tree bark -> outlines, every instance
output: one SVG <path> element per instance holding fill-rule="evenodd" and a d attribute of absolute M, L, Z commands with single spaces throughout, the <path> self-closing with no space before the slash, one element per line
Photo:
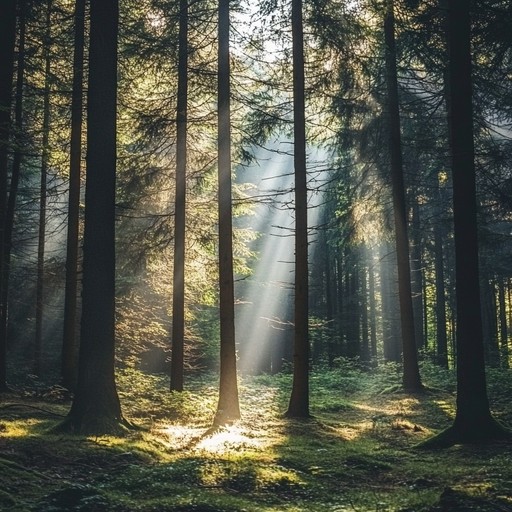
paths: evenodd
<path fill-rule="evenodd" d="M 40 178 L 40 195 L 38 241 L 37 263 L 36 298 L 34 360 L 33 373 L 39 376 L 41 372 L 41 355 L 43 331 L 44 299 L 44 269 L 46 226 L 47 182 L 49 159 L 50 100 L 50 74 L 51 68 L 50 49 L 52 0 L 47 0 L 46 13 L 46 29 L 43 53 L 45 64 L 43 111 L 42 140 L 42 152 Z"/>
<path fill-rule="evenodd" d="M 4 285 L 6 269 L 4 258 L 5 228 L 7 201 L 7 195 L 8 155 L 11 124 L 12 91 L 14 68 L 14 53 L 16 33 L 16 0 L 5 0 L 0 3 L 0 286 Z M 6 333 L 5 329 L 0 329 L 0 391 L 7 391 L 7 346 Z M 0 289 L 0 315 L 6 316 L 7 305 L 4 301 L 6 294 Z M 0 318 L 2 324 L 6 323 L 6 318 Z"/>
<path fill-rule="evenodd" d="M 448 353 L 447 330 L 446 304 L 445 289 L 444 255 L 443 244 L 444 234 L 442 224 L 442 199 L 440 191 L 438 175 L 434 176 L 434 188 L 436 204 L 436 217 L 433 228 L 434 234 L 434 257 L 435 279 L 435 295 L 436 299 L 435 306 L 436 328 L 436 358 L 437 362 L 441 367 L 448 368 Z"/>
<path fill-rule="evenodd" d="M 457 391 L 455 420 L 451 427 L 424 443 L 424 447 L 444 447 L 460 443 L 472 443 L 507 437 L 512 434 L 493 419 L 490 412 L 486 383 L 479 280 L 476 188 L 474 157 L 473 120 L 471 73 L 470 28 L 469 3 L 465 0 L 448 0 L 448 30 L 447 34 L 449 54 L 448 90 L 450 98 L 448 116 L 452 165 L 455 254 L 455 271 L 457 322 L 456 326 L 457 356 Z"/>
<path fill-rule="evenodd" d="M 486 363 L 492 367 L 498 367 L 500 364 L 500 352 L 498 338 L 497 309 L 494 279 L 485 271 L 481 272 L 480 289 L 480 295 L 482 314 L 482 324 L 483 332 L 484 354 Z"/>
<path fill-rule="evenodd" d="M 507 320 L 507 312 L 505 296 L 505 289 L 504 278 L 500 276 L 498 279 L 498 291 L 499 313 L 500 335 L 500 359 L 502 367 L 508 369 L 509 367 L 508 329 Z"/>
<path fill-rule="evenodd" d="M 406 390 L 417 391 L 423 388 L 419 372 L 416 344 L 411 285 L 411 279 L 405 193 L 402 158 L 396 58 L 393 0 L 387 0 L 387 6 L 384 25 L 386 53 L 386 79 L 388 102 L 389 134 L 389 142 L 391 157 L 391 175 L 396 246 L 402 339 L 403 357 L 403 386 Z"/>
<path fill-rule="evenodd" d="M 232 232 L 231 163 L 230 102 L 230 50 L 229 45 L 230 17 L 229 0 L 219 0 L 218 45 L 218 182 L 219 236 L 219 278 L 220 322 L 220 372 L 219 399 L 214 424 L 221 425 L 239 419 L 240 415 L 237 380 L 234 314 L 234 289 Z"/>
<path fill-rule="evenodd" d="M 368 326 L 368 290 L 366 265 L 365 261 L 365 265 L 360 268 L 359 276 L 360 280 L 360 293 L 361 299 L 360 303 L 361 317 L 361 361 L 367 368 L 371 360 Z"/>
<path fill-rule="evenodd" d="M 3 259 L 4 271 L 1 276 L 2 280 L 0 287 L 2 295 L 0 302 L 0 338 L 4 340 L 8 339 L 8 314 L 9 306 L 8 302 L 12 243 L 12 239 L 14 224 L 14 216 L 21 170 L 23 139 L 23 91 L 25 68 L 26 13 L 26 0 L 20 0 L 18 7 L 19 14 L 18 43 L 18 50 L 14 115 L 14 151 L 12 169 L 5 218 L 5 223 L 3 247 Z"/>
<path fill-rule="evenodd" d="M 371 359 L 372 365 L 376 366 L 378 362 L 377 343 L 376 306 L 376 302 L 375 297 L 376 293 L 375 278 L 374 262 L 373 257 L 369 263 L 368 272 L 369 306 L 370 341 Z"/>
<path fill-rule="evenodd" d="M 308 316 L 309 312 L 308 301 L 308 244 L 307 221 L 307 180 L 306 157 L 305 110 L 304 46 L 303 35 L 302 0 L 292 0 L 292 10 L 293 86 L 294 144 L 295 207 L 295 257 L 294 346 L 292 390 L 286 417 L 305 418 L 309 417 L 309 351 Z"/>
<path fill-rule="evenodd" d="M 59 429 L 84 434 L 104 434 L 121 432 L 126 423 L 122 416 L 114 377 L 115 354 L 115 221 L 117 58 L 118 0 L 90 0 L 90 37 L 88 93 L 87 160 L 83 262 L 83 278 L 81 336 L 78 379 L 74 400 L 67 418 Z"/>
<path fill-rule="evenodd" d="M 172 338 L 171 375 L 170 390 L 182 391 L 184 384 L 184 344 L 185 322 L 185 223 L 186 201 L 186 173 L 187 151 L 187 108 L 188 86 L 188 0 L 180 0 L 179 28 L 178 83 L 176 124 L 177 128 L 176 159 L 175 225 L 173 276 L 173 305 Z"/>
<path fill-rule="evenodd" d="M 66 260 L 66 276 L 64 310 L 63 338 L 61 360 L 61 378 L 63 386 L 73 389 L 76 383 L 77 365 L 76 355 L 77 351 L 76 329 L 77 311 L 78 273 L 78 257 L 80 206 L 83 109 L 84 46 L 85 23 L 85 0 L 75 0 L 74 24 L 73 87 L 72 92 L 71 115 L 70 162 L 67 235 Z"/>
<path fill-rule="evenodd" d="M 423 280 L 422 243 L 420 217 L 420 207 L 416 199 L 412 206 L 412 222 L 413 238 L 411 252 L 411 283 L 415 329 L 415 340 L 418 349 L 424 349 L 425 345 L 425 341 L 423 329 L 424 322 L 423 315 Z"/>

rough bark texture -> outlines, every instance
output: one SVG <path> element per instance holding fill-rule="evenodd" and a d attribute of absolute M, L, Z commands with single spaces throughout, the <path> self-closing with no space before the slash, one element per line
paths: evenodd
<path fill-rule="evenodd" d="M 230 58 L 229 39 L 230 23 L 229 0 L 219 0 L 219 19 L 218 26 L 219 36 L 218 59 L 218 166 L 219 194 L 218 198 L 219 208 L 219 283 L 220 305 L 220 373 L 219 400 L 214 423 L 221 424 L 233 421 L 240 417 L 237 380 L 234 314 L 234 289 L 233 266 L 232 228 L 231 167 L 230 103 Z"/>
<path fill-rule="evenodd" d="M 417 356 L 411 285 L 411 276 L 409 256 L 409 247 L 406 210 L 405 189 L 403 174 L 397 77 L 394 23 L 393 0 L 387 0 L 387 6 L 384 25 L 386 52 L 386 76 L 389 128 L 389 140 L 391 159 L 391 176 L 397 259 L 403 357 L 403 385 L 406 390 L 414 391 L 422 389 Z"/>
<path fill-rule="evenodd" d="M 83 112 L 83 79 L 85 16 L 85 0 L 76 0 L 74 18 L 75 25 L 74 30 L 73 82 L 71 114 L 70 163 L 66 260 L 66 274 L 62 352 L 61 363 L 61 375 L 62 383 L 65 387 L 72 388 L 76 385 L 77 362 L 76 358 L 77 347 L 76 333 L 78 277 L 78 262 L 79 224 L 81 169 Z"/>
<path fill-rule="evenodd" d="M 7 182 L 8 152 L 11 123 L 12 89 L 14 66 L 14 52 L 16 29 L 16 0 L 3 0 L 0 4 L 0 286 L 3 286 L 6 270 L 4 259 L 5 227 L 7 200 Z M 0 328 L 0 391 L 7 390 L 7 349 L 6 330 Z M 0 289 L 0 314 L 4 318 L 0 318 L 2 326 L 6 321 L 7 305 L 5 301 L 6 294 Z"/>
<path fill-rule="evenodd" d="M 179 47 L 177 109 L 176 121 L 177 127 L 176 158 L 175 228 L 174 241 L 173 284 L 172 350 L 170 390 L 182 391 L 184 384 L 184 344 L 185 322 L 185 284 L 184 280 L 185 268 L 185 222 L 186 200 L 186 172 L 187 150 L 187 107 L 188 85 L 188 0 L 180 0 L 179 35 Z"/>
<path fill-rule="evenodd" d="M 116 108 L 118 0 L 91 0 L 91 16 L 88 91 L 87 165 L 86 184 L 81 336 L 78 379 L 74 400 L 67 419 L 61 427 L 73 432 L 87 434 L 103 434 L 121 431 L 124 424 L 114 378 L 115 322 L 115 200 L 116 165 Z"/>
<path fill-rule="evenodd" d="M 295 329 L 293 367 L 293 379 L 291 395 L 286 416 L 291 417 L 304 418 L 309 416 L 309 345 L 308 322 L 308 254 L 307 219 L 307 183 L 306 160 L 305 109 L 304 62 L 302 5 L 302 0 L 292 0 L 293 91 L 294 135 L 295 212 L 295 278 L 294 323 Z"/>

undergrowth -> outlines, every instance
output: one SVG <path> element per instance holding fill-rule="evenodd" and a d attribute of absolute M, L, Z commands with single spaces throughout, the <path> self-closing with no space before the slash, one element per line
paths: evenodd
<path fill-rule="evenodd" d="M 454 407 L 454 373 L 424 362 L 421 372 L 429 393 L 413 397 L 399 391 L 400 373 L 395 365 L 383 365 L 370 372 L 340 359 L 334 368 L 319 368 L 311 375 L 311 419 L 307 421 L 286 420 L 283 416 L 291 384 L 291 374 L 247 377 L 239 382 L 242 419 L 233 426 L 211 429 L 217 401 L 217 378 L 211 374 L 188 379 L 185 393 L 169 393 L 166 375 L 147 375 L 130 368 L 118 372 L 119 391 L 125 416 L 143 428 L 125 437 L 74 437 L 50 434 L 51 428 L 69 408 L 69 397 L 55 388 L 32 391 L 28 388 L 4 397 L 0 407 L 0 510 L 17 512 L 112 511 L 201 511 L 205 512 L 316 511 L 434 511 L 512 510 L 512 469 L 510 465 L 511 446 L 503 445 L 458 447 L 436 452 L 417 452 L 412 447 L 452 422 Z M 506 421 L 511 419 L 511 371 L 489 371 L 489 389 L 495 415 Z"/>

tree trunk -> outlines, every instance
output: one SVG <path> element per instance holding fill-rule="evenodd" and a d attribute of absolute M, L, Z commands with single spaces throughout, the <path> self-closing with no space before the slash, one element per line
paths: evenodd
<path fill-rule="evenodd" d="M 232 228 L 231 167 L 230 99 L 230 54 L 229 41 L 230 23 L 229 0 L 219 0 L 218 45 L 218 132 L 219 240 L 219 278 L 220 308 L 220 373 L 219 400 L 214 423 L 220 425 L 238 419 L 240 415 L 237 380 L 234 316 L 234 294 Z"/>
<path fill-rule="evenodd" d="M 87 159 L 83 261 L 82 312 L 78 380 L 73 403 L 67 418 L 59 429 L 84 434 L 104 434 L 120 432 L 126 423 L 123 419 L 114 377 L 115 353 L 115 220 L 117 57 L 118 0 L 90 0 L 90 37 L 88 95 Z"/>
<path fill-rule="evenodd" d="M 433 226 L 434 236 L 434 257 L 435 279 L 435 293 L 436 299 L 435 306 L 436 328 L 436 358 L 437 362 L 441 367 L 448 368 L 447 320 L 446 313 L 445 280 L 443 249 L 443 244 L 444 234 L 442 224 L 442 200 L 439 185 L 439 180 L 437 174 L 434 178 L 434 186 L 436 205 L 436 219 Z"/>
<path fill-rule="evenodd" d="M 351 359 L 355 359 L 359 358 L 361 354 L 360 331 L 360 315 L 359 292 L 358 283 L 359 285 L 359 264 L 353 250 L 349 254 L 347 250 L 346 267 L 346 316 L 345 331 L 347 336 L 346 341 L 346 356 Z"/>
<path fill-rule="evenodd" d="M 44 304 L 44 270 L 46 223 L 47 185 L 47 177 L 49 161 L 49 140 L 50 118 L 50 68 L 51 64 L 50 53 L 50 48 L 52 0 L 47 0 L 46 13 L 46 29 L 44 47 L 43 51 L 45 67 L 42 137 L 42 151 L 40 185 L 39 223 L 38 236 L 37 267 L 36 294 L 35 327 L 34 362 L 33 373 L 39 376 L 41 371 L 41 353 L 42 347 Z"/>
<path fill-rule="evenodd" d="M 504 277 L 498 277 L 498 290 L 499 312 L 500 336 L 500 345 L 501 351 L 500 358 L 502 367 L 508 369 L 509 367 L 509 359 L 508 336 L 507 313 L 506 309 L 505 290 Z"/>
<path fill-rule="evenodd" d="M 179 27 L 178 85 L 176 122 L 177 130 L 176 157 L 175 225 L 173 276 L 173 306 L 171 375 L 170 390 L 182 391 L 184 383 L 184 344 L 185 322 L 185 223 L 186 201 L 186 173 L 187 151 L 187 108 L 188 86 L 188 0 L 180 0 Z"/>
<path fill-rule="evenodd" d="M 368 291 L 367 278 L 366 265 L 360 269 L 359 275 L 360 279 L 360 290 L 361 298 L 360 302 L 361 318 L 361 360 L 365 367 L 368 367 L 371 360 L 370 353 L 369 335 L 368 328 Z"/>
<path fill-rule="evenodd" d="M 324 260 L 325 268 L 325 286 L 326 308 L 326 319 L 328 327 L 326 331 L 328 336 L 327 343 L 327 359 L 329 368 L 332 368 L 334 361 L 334 348 L 335 326 L 334 310 L 333 297 L 334 299 L 332 280 L 333 273 L 331 267 L 331 255 L 330 253 L 331 249 L 326 242 Z"/>
<path fill-rule="evenodd" d="M 457 333 L 457 385 L 456 416 L 452 426 L 422 445 L 428 447 L 444 447 L 459 443 L 471 443 L 509 436 L 510 432 L 506 430 L 493 419 L 490 412 L 486 386 L 479 280 L 476 187 L 474 156 L 472 93 L 471 76 L 470 25 L 469 3 L 465 0 L 448 0 L 448 38 L 449 58 L 448 89 L 450 98 L 448 115 L 452 164 L 456 284 Z"/>
<path fill-rule="evenodd" d="M 403 355 L 403 385 L 406 390 L 415 391 L 422 389 L 422 385 L 418 366 L 412 298 L 407 223 L 402 158 L 399 109 L 394 26 L 393 0 L 387 0 L 387 6 L 384 25 L 386 52 L 386 78 L 388 101 L 389 131 L 390 137 L 389 141 L 391 157 L 391 175 L 395 229 L 398 276 Z"/>
<path fill-rule="evenodd" d="M 6 270 L 4 259 L 5 227 L 7 203 L 7 197 L 8 153 L 11 124 L 12 91 L 14 68 L 14 53 L 16 33 L 16 0 L 3 0 L 0 4 L 0 286 L 4 285 Z M 0 328 L 0 392 L 7 389 L 7 349 L 6 330 Z M 6 317 L 7 305 L 4 301 L 6 294 L 0 289 L 0 314 L 4 318 L 0 318 L 2 326 L 7 321 Z"/>
<path fill-rule="evenodd" d="M 66 274 L 61 372 L 62 385 L 69 388 L 74 388 L 76 381 L 77 366 L 76 355 L 76 328 L 77 310 L 78 268 L 79 221 L 80 203 L 83 111 L 83 98 L 85 11 L 85 0 L 75 0 L 74 24 L 73 87 L 72 92 L 71 115 L 70 164 L 68 206 L 67 240 L 66 255 Z"/>
<path fill-rule="evenodd" d="M 389 242 L 380 246 L 380 283 L 381 305 L 381 318 L 383 338 L 383 352 L 384 360 L 390 362 L 400 362 L 400 355 L 399 342 L 401 329 L 397 313 L 399 307 L 396 294 L 397 267 L 395 257 L 395 252 L 391 251 Z"/>
<path fill-rule="evenodd" d="M 23 91 L 25 68 L 26 13 L 26 0 L 19 0 L 19 27 L 15 101 L 14 138 L 14 151 L 12 169 L 5 219 L 5 225 L 3 247 L 3 257 L 4 271 L 1 277 L 2 281 L 0 288 L 2 295 L 0 302 L 0 335 L 1 339 L 8 340 L 8 305 L 10 270 L 14 216 L 21 170 L 21 166 L 23 142 Z"/>
<path fill-rule="evenodd" d="M 294 147 L 295 205 L 295 279 L 294 324 L 295 328 L 294 347 L 293 381 L 291 395 L 286 417 L 304 418 L 309 417 L 309 349 L 308 318 L 309 311 L 308 302 L 308 243 L 307 220 L 307 180 L 306 157 L 305 112 L 305 89 L 303 33 L 302 0 L 292 0 L 292 14 L 293 78 Z"/>
<path fill-rule="evenodd" d="M 371 359 L 372 365 L 376 366 L 378 362 L 377 343 L 376 301 L 375 298 L 376 293 L 375 278 L 374 261 L 372 257 L 369 266 L 368 272 L 369 304 L 369 313 L 370 335 L 370 343 Z"/>
<path fill-rule="evenodd" d="M 495 288 L 494 281 L 486 272 L 482 272 L 483 276 L 480 282 L 482 318 L 484 353 L 486 362 L 489 366 L 496 367 L 500 366 L 500 354 L 498 338 L 497 309 Z"/>
<path fill-rule="evenodd" d="M 422 243 L 420 217 L 420 207 L 416 199 L 412 207 L 412 220 L 413 244 L 411 250 L 411 282 L 414 320 L 415 326 L 415 338 L 418 349 L 424 349 L 425 343 L 423 328 L 424 319 L 423 318 L 423 292 Z"/>

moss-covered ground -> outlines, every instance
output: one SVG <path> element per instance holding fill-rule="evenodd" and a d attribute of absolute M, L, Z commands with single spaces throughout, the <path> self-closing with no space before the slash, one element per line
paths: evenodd
<path fill-rule="evenodd" d="M 400 374 L 390 366 L 366 374 L 345 363 L 335 369 L 314 372 L 311 383 L 311 411 L 314 417 L 306 421 L 289 421 L 282 416 L 290 386 L 290 375 L 245 378 L 240 381 L 242 420 L 217 430 L 210 429 L 217 400 L 215 378 L 205 377 L 188 380 L 185 393 L 168 393 L 166 376 L 148 376 L 134 370 L 119 371 L 118 384 L 125 416 L 143 428 L 123 437 L 75 437 L 51 434 L 51 429 L 69 409 L 69 399 L 57 388 L 34 391 L 20 388 L 0 399 L 0 510 L 16 512 L 113 511 L 201 511 L 205 512 L 324 511 L 512 511 L 512 447 L 509 443 L 478 446 L 456 446 L 446 450 L 428 451 L 415 449 L 415 445 L 451 423 L 454 411 L 454 375 L 424 364 L 423 373 L 428 389 L 423 395 L 411 396 L 399 391 Z M 491 403 L 496 418 L 512 425 L 512 374 L 508 369 L 489 373 Z"/>

